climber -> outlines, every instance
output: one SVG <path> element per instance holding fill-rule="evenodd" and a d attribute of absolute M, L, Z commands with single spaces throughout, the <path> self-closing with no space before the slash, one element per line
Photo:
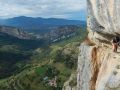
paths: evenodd
<path fill-rule="evenodd" d="M 113 52 L 117 52 L 118 45 L 120 41 L 120 38 L 117 36 L 112 39 Z"/>

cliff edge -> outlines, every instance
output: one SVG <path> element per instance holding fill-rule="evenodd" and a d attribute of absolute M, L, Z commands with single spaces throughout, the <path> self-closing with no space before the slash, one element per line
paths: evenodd
<path fill-rule="evenodd" d="M 89 32 L 88 37 L 83 44 L 81 44 L 80 48 L 80 52 L 78 60 L 77 79 L 77 90 L 120 90 L 120 50 L 119 48 L 117 53 L 114 53 L 112 50 L 112 46 L 110 42 L 113 37 L 117 35 L 120 35 L 120 1 L 118 0 L 87 0 L 88 12 L 87 25 L 87 29 Z"/>

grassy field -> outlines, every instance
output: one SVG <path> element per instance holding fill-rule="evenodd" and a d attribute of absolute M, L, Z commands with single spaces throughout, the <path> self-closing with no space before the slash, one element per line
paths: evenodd
<path fill-rule="evenodd" d="M 36 68 L 35 73 L 36 71 L 36 74 L 40 75 L 45 74 L 46 71 L 48 67 L 47 66 L 44 66 Z"/>

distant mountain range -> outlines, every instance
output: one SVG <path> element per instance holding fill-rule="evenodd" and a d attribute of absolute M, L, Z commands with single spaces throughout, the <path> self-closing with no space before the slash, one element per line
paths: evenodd
<path fill-rule="evenodd" d="M 25 30 L 30 31 L 36 30 L 45 31 L 50 29 L 51 31 L 51 26 L 53 28 L 57 26 L 70 25 L 76 25 L 85 26 L 86 24 L 86 22 L 85 21 L 75 20 L 60 19 L 54 18 L 40 18 L 42 17 L 35 18 L 31 17 L 19 16 L 21 17 L 17 17 L 6 19 L 1 19 L 0 21 L 0 25 L 13 26 L 19 28 L 21 28 Z"/>

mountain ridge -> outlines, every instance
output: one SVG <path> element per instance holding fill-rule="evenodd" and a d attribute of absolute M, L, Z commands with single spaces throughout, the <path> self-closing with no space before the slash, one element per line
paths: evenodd
<path fill-rule="evenodd" d="M 67 25 L 80 25 L 80 24 L 84 25 L 86 23 L 84 21 L 76 20 L 61 19 L 59 18 L 44 18 L 38 17 L 36 18 L 23 16 L 19 16 L 19 17 L 10 18 L 6 19 L 1 19 L 0 21 L 0 25 L 4 25 L 18 27 L 27 29 L 30 28 L 38 28 L 36 27 L 40 28 L 42 26 L 52 26 Z"/>

